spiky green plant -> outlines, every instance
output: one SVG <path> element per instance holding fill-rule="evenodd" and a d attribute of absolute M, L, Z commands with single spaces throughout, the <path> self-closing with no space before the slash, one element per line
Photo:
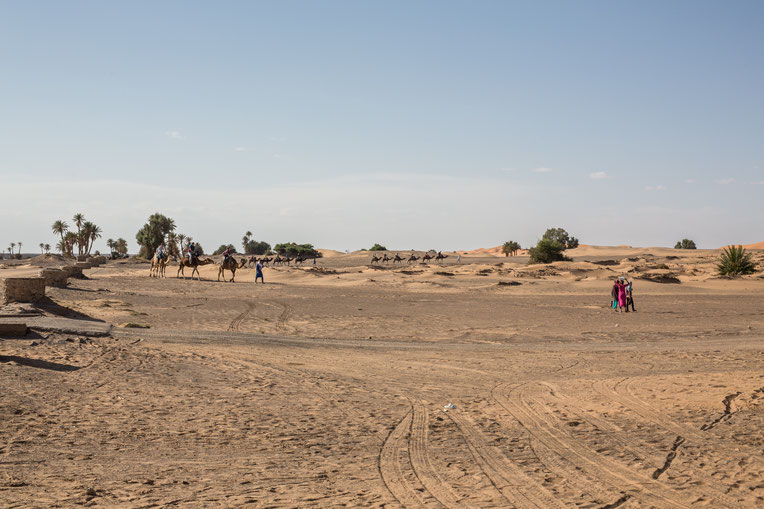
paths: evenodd
<path fill-rule="evenodd" d="M 736 276 L 753 273 L 756 269 L 756 265 L 753 261 L 750 253 L 746 252 L 742 246 L 727 246 L 724 250 L 720 257 L 717 269 L 719 274 L 725 276 Z"/>

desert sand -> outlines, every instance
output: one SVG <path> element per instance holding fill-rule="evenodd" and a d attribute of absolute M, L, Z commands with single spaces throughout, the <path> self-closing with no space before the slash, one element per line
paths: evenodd
<path fill-rule="evenodd" d="M 37 306 L 9 306 L 0 321 L 24 313 L 34 330 L 27 337 L 0 339 L 0 378 L 4 390 L 0 410 L 0 500 L 4 507 L 206 507 L 251 505 L 255 507 L 631 507 L 762 507 L 764 496 L 764 252 L 753 252 L 760 264 L 758 273 L 733 280 L 715 276 L 716 250 L 581 246 L 568 252 L 574 261 L 528 266 L 526 256 L 503 258 L 489 249 L 450 255 L 442 264 L 369 265 L 370 252 L 327 252 L 316 266 L 265 268 L 266 285 L 253 284 L 254 270 L 237 270 L 235 282 L 217 282 L 217 265 L 201 268 L 202 281 L 176 279 L 177 266 L 168 266 L 166 279 L 148 278 L 149 265 L 131 260 L 109 262 L 63 288 L 49 288 L 46 301 Z M 634 280 L 635 313 L 616 313 L 609 309 L 611 280 L 621 274 Z M 35 265 L 0 267 L 0 277 L 35 272 Z"/>

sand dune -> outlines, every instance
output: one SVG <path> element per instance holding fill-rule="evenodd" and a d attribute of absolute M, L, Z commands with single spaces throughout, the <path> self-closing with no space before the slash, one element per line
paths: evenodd
<path fill-rule="evenodd" d="M 752 244 L 742 245 L 742 247 L 748 250 L 764 250 L 764 241 Z M 723 246 L 719 249 L 723 249 L 727 247 L 728 246 Z M 739 244 L 734 244 L 737 245 Z"/>

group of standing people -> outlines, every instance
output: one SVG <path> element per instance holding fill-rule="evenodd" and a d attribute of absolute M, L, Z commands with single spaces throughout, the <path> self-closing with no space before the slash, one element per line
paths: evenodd
<path fill-rule="evenodd" d="M 625 279 L 625 277 L 621 276 L 615 280 L 611 292 L 611 308 L 615 311 L 622 311 L 629 312 L 629 305 L 632 311 L 636 311 L 634 306 L 633 293 L 633 282 Z"/>

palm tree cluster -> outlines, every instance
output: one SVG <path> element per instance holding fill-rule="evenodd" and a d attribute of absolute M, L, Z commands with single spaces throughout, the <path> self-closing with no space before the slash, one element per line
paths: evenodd
<path fill-rule="evenodd" d="M 56 247 L 61 253 L 67 256 L 74 256 L 74 250 L 76 247 L 78 255 L 88 255 L 92 249 L 94 241 L 102 236 L 102 229 L 94 223 L 87 221 L 82 213 L 76 213 L 72 219 L 78 231 L 70 231 L 69 226 L 65 221 L 61 220 L 55 221 L 52 226 L 52 231 L 60 236 L 60 240 Z"/>
<path fill-rule="evenodd" d="M 501 252 L 506 255 L 505 257 L 510 255 L 515 256 L 521 248 L 520 244 L 515 241 L 508 241 L 503 244 Z"/>
<path fill-rule="evenodd" d="M 115 253 L 118 257 L 122 257 L 127 254 L 128 250 L 127 240 L 119 237 L 116 241 L 110 238 L 106 241 L 107 247 L 109 247 L 111 253 L 114 258 Z"/>
<path fill-rule="evenodd" d="M 16 254 L 20 259 L 21 253 L 21 248 L 23 244 L 23 243 L 19 241 L 18 243 L 14 242 L 11 242 L 6 250 L 8 251 L 11 258 L 13 258 L 14 254 Z M 14 250 L 17 245 L 18 247 L 18 253 L 14 253 Z"/>

